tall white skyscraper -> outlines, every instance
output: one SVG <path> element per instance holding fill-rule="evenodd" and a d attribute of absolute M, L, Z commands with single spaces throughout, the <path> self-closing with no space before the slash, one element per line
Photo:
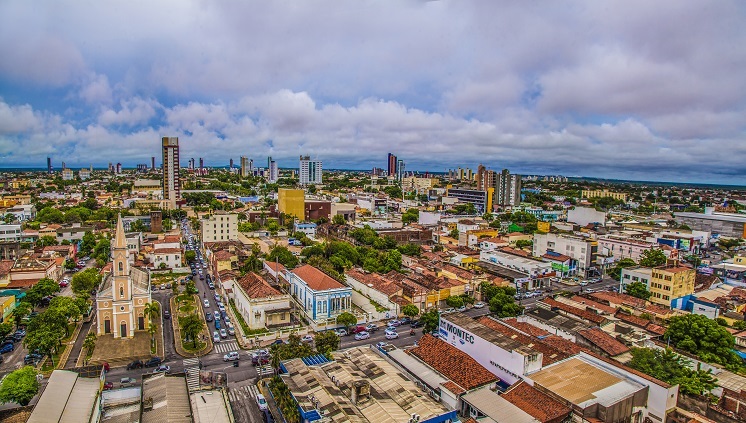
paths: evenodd
<path fill-rule="evenodd" d="M 176 203 L 180 198 L 180 175 L 179 152 L 178 137 L 162 137 L 163 163 L 163 197 L 166 202 L 166 207 L 172 208 L 176 208 Z"/>
<path fill-rule="evenodd" d="M 300 185 L 317 184 L 322 184 L 322 161 L 318 160 L 311 160 L 309 156 L 300 156 L 299 173 Z"/>
<path fill-rule="evenodd" d="M 277 162 L 271 159 L 271 156 L 270 159 L 268 163 L 269 167 L 268 172 L 268 182 L 271 183 L 276 183 L 279 178 L 279 168 L 278 170 Z"/>

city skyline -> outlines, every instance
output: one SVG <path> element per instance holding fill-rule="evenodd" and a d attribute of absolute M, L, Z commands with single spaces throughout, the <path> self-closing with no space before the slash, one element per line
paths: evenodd
<path fill-rule="evenodd" d="M 120 161 L 127 167 L 149 162 L 163 136 L 179 137 L 182 157 L 205 158 L 206 165 L 222 166 L 243 155 L 258 159 L 271 156 L 281 168 L 291 168 L 300 154 L 323 160 L 325 168 L 358 169 L 385 168 L 388 152 L 405 161 L 407 171 L 443 172 L 447 168 L 486 166 L 497 171 L 505 167 L 518 174 L 556 174 L 617 179 L 736 184 L 744 171 L 746 110 L 741 94 L 746 87 L 746 76 L 740 71 L 746 60 L 746 7 L 738 2 L 609 3 L 577 2 L 530 7 L 502 3 L 406 2 L 397 5 L 327 2 L 325 7 L 298 4 L 291 10 L 278 4 L 247 3 L 239 5 L 207 4 L 191 7 L 181 3 L 150 6 L 122 3 L 117 7 L 11 1 L 0 4 L 2 52 L 6 58 L 0 66 L 0 168 L 42 167 L 49 156 L 57 169 L 63 159 L 71 169 Z"/>

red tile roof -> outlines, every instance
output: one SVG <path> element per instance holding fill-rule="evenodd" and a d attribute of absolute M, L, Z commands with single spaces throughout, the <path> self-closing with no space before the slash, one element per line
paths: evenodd
<path fill-rule="evenodd" d="M 487 316 L 483 316 L 477 319 L 477 322 L 506 336 L 530 348 L 535 351 L 542 353 L 542 366 L 546 366 L 555 362 L 563 360 L 569 356 L 563 352 L 549 345 L 540 343 L 537 339 L 519 332 L 514 329 L 499 322 Z"/>
<path fill-rule="evenodd" d="M 14 261 L 12 260 L 0 260 L 0 276 L 3 276 L 9 274 L 11 269 L 14 265 Z"/>
<path fill-rule="evenodd" d="M 564 303 L 559 302 L 551 298 L 546 298 L 541 301 L 547 305 L 554 309 L 555 308 L 583 319 L 594 323 L 599 324 L 603 323 L 606 319 L 605 317 L 589 311 L 580 309 L 569 305 Z"/>
<path fill-rule="evenodd" d="M 7 286 L 7 288 L 28 288 L 36 284 L 41 278 L 32 278 L 34 279 L 30 279 L 12 280 Z"/>
<path fill-rule="evenodd" d="M 156 254 L 172 254 L 181 253 L 181 249 L 179 248 L 158 248 L 160 249 L 155 249 L 153 253 Z"/>
<path fill-rule="evenodd" d="M 520 322 L 515 318 L 510 318 L 501 320 L 508 325 L 517 329 L 523 332 L 535 337 L 544 336 L 550 335 L 550 332 L 526 322 Z"/>
<path fill-rule="evenodd" d="M 641 328 L 645 328 L 650 322 L 649 320 L 623 312 L 624 311 L 618 311 L 615 315 L 615 317 L 622 321 L 633 325 Z"/>
<path fill-rule="evenodd" d="M 402 287 L 400 285 L 377 274 L 364 273 L 355 269 L 350 269 L 344 273 L 351 278 L 356 280 L 388 296 L 390 296 L 402 291 Z"/>
<path fill-rule="evenodd" d="M 612 357 L 622 354 L 629 351 L 629 348 L 604 331 L 599 328 L 592 328 L 579 331 L 576 333 Z"/>
<path fill-rule="evenodd" d="M 264 265 L 268 267 L 272 270 L 276 272 L 285 272 L 286 270 L 285 266 L 282 264 L 278 262 L 264 261 Z"/>
<path fill-rule="evenodd" d="M 623 304 L 628 305 L 634 307 L 645 307 L 646 301 L 642 299 L 625 294 L 621 293 L 611 292 L 595 292 L 590 294 L 590 296 L 602 302 L 606 301 L 611 304 Z"/>
<path fill-rule="evenodd" d="M 258 275 L 252 272 L 249 272 L 243 277 L 237 281 L 237 282 L 250 298 L 264 298 L 272 296 L 278 296 L 282 295 L 279 291 L 271 286 L 262 278 Z"/>
<path fill-rule="evenodd" d="M 460 395 L 466 392 L 467 392 L 467 390 L 453 382 L 449 380 L 449 381 L 442 383 L 441 386 L 447 389 L 456 395 Z"/>
<path fill-rule="evenodd" d="M 233 257 L 236 255 L 227 250 L 219 250 L 213 254 L 213 258 L 214 257 L 216 261 L 228 261 Z"/>
<path fill-rule="evenodd" d="M 583 297 L 576 295 L 571 298 L 571 300 L 597 310 L 606 314 L 610 314 L 612 315 L 616 312 L 616 308 L 594 301 L 585 297 Z"/>
<path fill-rule="evenodd" d="M 292 273 L 299 277 L 312 289 L 316 291 L 320 291 L 343 288 L 346 287 L 336 280 L 322 272 L 322 271 L 310 265 L 305 265 L 293 270 Z"/>
<path fill-rule="evenodd" d="M 591 351 L 571 341 L 556 335 L 551 335 L 541 340 L 542 343 L 552 346 L 557 349 L 564 352 L 569 355 L 574 355 L 584 351 L 589 352 Z"/>
<path fill-rule="evenodd" d="M 536 419 L 543 423 L 553 423 L 562 421 L 569 416 L 571 409 L 560 402 L 534 388 L 524 381 L 520 381 L 509 388 L 502 396 L 505 399 Z"/>
<path fill-rule="evenodd" d="M 457 348 L 441 340 L 426 334 L 420 339 L 419 346 L 408 351 L 433 368 L 444 376 L 463 388 L 469 390 L 497 381 L 497 377 L 485 368 L 470 356 Z"/>

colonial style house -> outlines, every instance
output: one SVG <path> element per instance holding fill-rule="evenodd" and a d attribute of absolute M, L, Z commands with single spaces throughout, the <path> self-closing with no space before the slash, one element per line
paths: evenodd
<path fill-rule="evenodd" d="M 311 265 L 305 265 L 290 271 L 286 271 L 286 279 L 289 284 L 291 293 L 300 306 L 302 311 L 308 319 L 318 323 L 325 322 L 329 319 L 333 319 L 343 312 L 352 312 L 352 289 L 342 284 Z"/>

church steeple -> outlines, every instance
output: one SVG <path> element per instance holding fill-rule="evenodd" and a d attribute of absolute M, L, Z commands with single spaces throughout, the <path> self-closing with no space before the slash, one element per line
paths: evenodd
<path fill-rule="evenodd" d="M 119 214 L 117 224 L 115 236 L 114 248 L 121 248 L 126 249 L 127 247 L 125 234 L 121 214 Z"/>

